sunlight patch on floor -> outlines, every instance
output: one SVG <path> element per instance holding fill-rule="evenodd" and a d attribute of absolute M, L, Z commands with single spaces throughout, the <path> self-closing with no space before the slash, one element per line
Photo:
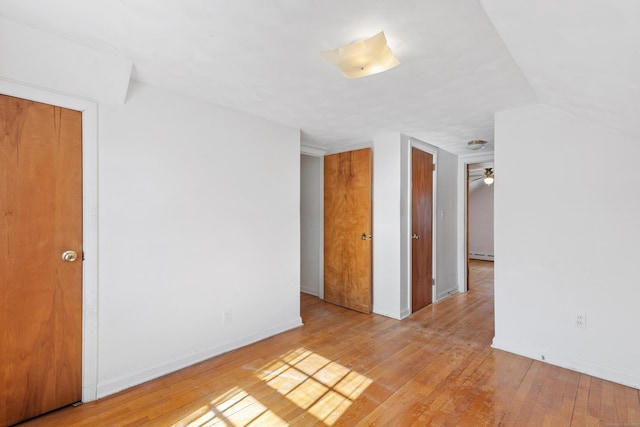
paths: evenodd
<path fill-rule="evenodd" d="M 274 401 L 273 391 L 265 396 L 263 392 L 252 394 L 239 387 L 235 387 L 218 396 L 206 405 L 193 412 L 172 427 L 243 426 L 280 426 L 288 424 L 277 414 L 278 410 L 291 412 L 303 410 L 300 416 L 331 427 L 339 419 L 372 382 L 370 379 L 314 352 L 304 348 L 298 348 L 282 355 L 258 369 L 252 368 L 261 382 L 285 398 L 291 408 L 279 404 L 278 409 L 268 407 L 265 401 Z"/>
<path fill-rule="evenodd" d="M 239 388 L 235 387 L 212 401 L 210 405 L 204 406 L 171 427 L 205 427 L 217 425 L 218 426 L 246 426 L 253 425 L 257 426 L 278 425 L 286 425 L 285 421 L 280 418 L 251 395 Z"/>
<path fill-rule="evenodd" d="M 327 425 L 332 425 L 364 391 L 371 384 L 372 380 L 318 354 L 303 348 L 299 348 L 283 355 L 260 370 L 258 376 L 270 387 L 276 390 L 296 405 Z"/>

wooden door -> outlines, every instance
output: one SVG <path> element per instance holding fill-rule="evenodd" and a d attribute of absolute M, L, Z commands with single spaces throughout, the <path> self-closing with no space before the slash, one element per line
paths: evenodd
<path fill-rule="evenodd" d="M 432 265 L 433 261 L 432 251 L 433 197 L 433 155 L 412 147 L 412 284 L 412 312 L 432 303 L 433 283 Z"/>
<path fill-rule="evenodd" d="M 371 149 L 363 149 L 326 156 L 324 160 L 324 295 L 325 301 L 365 313 L 370 313 L 372 302 L 372 245 L 371 234 L 372 224 L 371 211 L 372 207 L 371 188 L 372 171 L 371 162 Z"/>
<path fill-rule="evenodd" d="M 0 425 L 5 426 L 81 400 L 82 267 L 82 229 L 81 112 L 7 96 L 0 95 Z M 62 253 L 75 250 L 79 259 L 73 262 L 62 260 Z"/>

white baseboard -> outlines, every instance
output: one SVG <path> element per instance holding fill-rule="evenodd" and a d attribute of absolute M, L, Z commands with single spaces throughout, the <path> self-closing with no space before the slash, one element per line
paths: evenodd
<path fill-rule="evenodd" d="M 535 348 L 519 343 L 494 337 L 492 347 L 497 349 L 506 351 L 564 368 L 635 388 L 640 388 L 640 374 L 602 365 L 545 349 Z"/>
<path fill-rule="evenodd" d="M 98 384 L 97 389 L 97 397 L 101 398 L 128 388 L 132 387 L 168 374 L 216 356 L 256 342 L 289 330 L 302 326 L 302 320 L 299 316 L 298 318 L 275 326 L 270 328 L 252 333 L 239 338 L 210 348 L 203 351 L 170 361 L 142 371 L 124 376 Z"/>
<path fill-rule="evenodd" d="M 372 308 L 373 313 L 392 318 L 398 320 L 400 320 L 404 317 L 401 317 L 403 313 L 398 313 L 397 311 L 389 309 L 390 308 L 377 306 L 374 303 L 373 310 Z"/>
<path fill-rule="evenodd" d="M 456 288 L 452 288 L 450 289 L 444 290 L 436 295 L 436 299 L 435 302 L 439 302 L 459 292 L 460 291 Z"/>
<path fill-rule="evenodd" d="M 309 288 L 303 287 L 301 287 L 300 291 L 303 293 L 311 295 L 318 297 L 319 296 L 318 289 Z"/>
<path fill-rule="evenodd" d="M 483 260 L 490 261 L 494 261 L 494 255 L 492 254 L 486 254 L 470 253 L 469 256 L 470 259 Z"/>

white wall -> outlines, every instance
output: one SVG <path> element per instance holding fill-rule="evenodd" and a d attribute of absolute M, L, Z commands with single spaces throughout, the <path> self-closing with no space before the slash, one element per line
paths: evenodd
<path fill-rule="evenodd" d="M 499 113 L 496 117 L 496 143 L 495 162 L 501 174 L 495 182 L 495 309 L 496 317 L 494 346 L 548 362 L 635 387 L 640 387 L 640 342 L 637 338 L 640 319 L 637 263 L 640 258 L 640 206 L 637 171 L 640 154 L 640 139 L 574 117 L 546 105 L 535 106 Z M 586 314 L 586 329 L 575 328 L 576 314 Z M 545 153 L 544 162 L 530 152 Z"/>
<path fill-rule="evenodd" d="M 485 184 L 482 179 L 471 186 L 469 196 L 469 248 L 470 258 L 477 259 L 494 260 L 494 186 Z"/>
<path fill-rule="evenodd" d="M 102 396 L 192 363 L 300 325 L 299 307 L 300 183 L 299 131 L 144 85 L 132 83 L 127 103 L 121 107 L 100 105 L 99 128 L 99 350 L 98 395 Z M 225 309 L 231 312 L 231 322 L 222 322 Z"/>
<path fill-rule="evenodd" d="M 399 132 L 375 136 L 373 143 L 373 309 L 375 313 L 398 319 L 401 319 L 401 235 L 400 231 L 401 223 L 401 138 Z"/>
<path fill-rule="evenodd" d="M 300 208 L 300 219 L 301 236 L 300 248 L 301 268 L 300 291 L 320 297 L 323 285 L 322 279 L 323 255 L 322 251 L 323 247 L 323 199 L 324 195 L 323 184 L 323 157 L 301 155 L 300 194 L 301 199 Z"/>
<path fill-rule="evenodd" d="M 437 180 L 436 203 L 435 207 L 436 213 L 434 217 L 436 229 L 436 300 L 439 300 L 458 291 L 457 268 L 456 260 L 457 248 L 457 212 L 458 206 L 457 202 L 458 156 L 443 150 L 438 150 L 438 164 L 436 170 Z"/>
<path fill-rule="evenodd" d="M 411 175 L 411 149 L 412 145 L 434 154 L 434 161 L 438 164 L 434 178 L 435 190 L 435 211 L 443 213 L 434 215 L 435 263 L 434 272 L 436 276 L 436 300 L 457 291 L 456 251 L 457 233 L 456 215 L 457 203 L 457 156 L 415 139 L 399 134 L 385 134 L 374 137 L 374 178 L 373 183 L 374 251 L 373 260 L 374 278 L 374 312 L 399 319 L 409 316 L 411 312 L 411 249 L 410 231 Z"/>

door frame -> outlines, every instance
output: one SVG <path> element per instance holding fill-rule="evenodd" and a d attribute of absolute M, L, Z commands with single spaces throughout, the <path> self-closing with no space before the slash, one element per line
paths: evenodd
<path fill-rule="evenodd" d="M 412 241 L 411 237 L 412 217 L 412 184 L 411 149 L 415 148 L 433 155 L 434 166 L 438 164 L 438 148 L 415 138 L 402 135 L 402 170 L 407 172 L 403 174 L 401 194 L 406 201 L 401 201 L 401 205 L 406 209 L 401 218 L 401 281 L 407 296 L 402 298 L 403 304 L 400 318 L 405 318 L 412 314 L 411 300 L 412 292 Z M 433 172 L 432 213 L 432 275 L 435 280 L 437 276 L 437 214 L 437 192 L 438 174 Z M 437 279 L 432 289 L 432 303 L 436 301 L 438 282 Z"/>
<path fill-rule="evenodd" d="M 486 152 L 486 153 L 462 155 L 458 155 L 458 184 L 457 197 L 458 201 L 457 230 L 458 234 L 457 253 L 457 266 L 458 288 L 459 292 L 468 292 L 468 283 L 467 278 L 468 272 L 467 261 L 468 257 L 467 248 L 468 241 L 467 232 L 467 178 L 467 165 L 471 164 L 489 162 L 494 162 L 494 152 Z"/>
<path fill-rule="evenodd" d="M 97 361 L 98 351 L 98 106 L 96 102 L 48 91 L 44 89 L 0 78 L 0 93 L 11 96 L 75 110 L 82 112 L 82 192 L 83 250 L 84 254 L 82 284 L 82 402 L 97 400 L 97 391 L 98 365 Z"/>

